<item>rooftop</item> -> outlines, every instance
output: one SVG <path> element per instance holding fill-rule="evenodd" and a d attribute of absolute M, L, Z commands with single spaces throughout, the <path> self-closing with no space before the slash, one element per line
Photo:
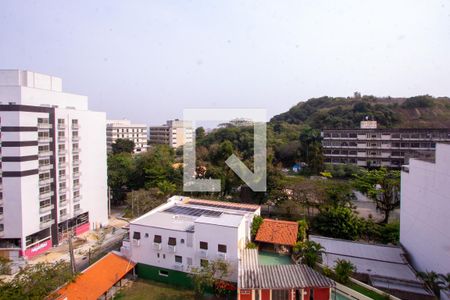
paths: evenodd
<path fill-rule="evenodd" d="M 158 207 L 137 219 L 131 222 L 131 224 L 144 226 L 155 227 L 172 230 L 183 231 L 194 231 L 194 224 L 207 224 L 230 227 L 238 227 L 241 223 L 245 215 L 249 213 L 253 213 L 259 210 L 259 206 L 218 201 L 194 199 L 187 197 L 177 196 L 173 196 L 164 204 Z"/>
<path fill-rule="evenodd" d="M 260 265 L 258 259 L 258 249 L 244 249 L 240 251 L 238 287 L 242 289 L 289 289 L 293 288 L 297 289 L 309 287 L 330 287 L 334 286 L 334 282 L 330 279 L 310 268 L 305 265 L 300 264 L 282 265 Z"/>
<path fill-rule="evenodd" d="M 87 269 L 77 277 L 75 281 L 68 284 L 62 288 L 56 291 L 57 299 L 97 299 L 110 289 L 110 288 L 130 271 L 134 268 L 135 264 L 127 259 L 117 254 L 111 252 Z"/>
<path fill-rule="evenodd" d="M 296 222 L 276 220 L 270 219 L 264 219 L 257 233 L 255 240 L 259 242 L 271 243 L 272 244 L 287 245 L 291 246 L 295 244 L 297 240 L 298 229 L 298 225 Z"/>

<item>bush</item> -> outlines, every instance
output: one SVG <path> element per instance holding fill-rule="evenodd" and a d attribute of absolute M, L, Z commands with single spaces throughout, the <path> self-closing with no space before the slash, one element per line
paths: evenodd
<path fill-rule="evenodd" d="M 255 216 L 253 219 L 251 227 L 251 235 L 253 239 L 256 235 L 264 219 L 260 216 Z"/>
<path fill-rule="evenodd" d="M 298 228 L 297 241 L 303 241 L 307 236 L 307 232 L 309 228 L 308 225 L 307 221 L 304 219 L 296 221 L 298 222 Z"/>
<path fill-rule="evenodd" d="M 334 267 L 335 276 L 337 281 L 343 284 L 344 284 L 348 283 L 350 276 L 356 271 L 356 267 L 350 262 L 351 261 L 338 259 Z"/>
<path fill-rule="evenodd" d="M 315 229 L 321 234 L 325 236 L 337 238 L 355 240 L 359 238 L 363 229 L 362 222 L 350 208 L 339 206 L 334 207 L 327 207 L 321 210 L 314 220 L 313 224 Z"/>
<path fill-rule="evenodd" d="M 421 96 L 417 96 L 409 98 L 401 105 L 404 108 L 410 109 L 417 108 L 423 108 L 432 107 L 434 103 L 433 101 L 433 97 L 428 95 L 423 95 Z"/>
<path fill-rule="evenodd" d="M 258 247 L 255 243 L 251 242 L 249 242 L 246 244 L 246 248 L 249 249 L 257 249 Z"/>

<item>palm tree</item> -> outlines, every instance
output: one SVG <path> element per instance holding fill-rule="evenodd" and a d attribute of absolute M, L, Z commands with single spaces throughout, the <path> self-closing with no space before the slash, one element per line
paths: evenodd
<path fill-rule="evenodd" d="M 428 271 L 426 272 L 419 272 L 418 275 L 424 282 L 435 294 L 439 299 L 440 297 L 440 291 L 448 288 L 448 275 L 450 274 L 445 275 L 439 274 L 433 271 L 429 272 Z"/>
<path fill-rule="evenodd" d="M 294 254 L 294 256 L 296 252 L 302 263 L 307 265 L 310 267 L 314 268 L 317 263 L 321 261 L 321 255 L 323 251 L 324 248 L 320 244 L 313 241 L 308 240 L 303 242 L 301 241 L 297 242 L 293 248 Z"/>
<path fill-rule="evenodd" d="M 337 281 L 344 284 L 348 282 L 350 277 L 356 270 L 356 268 L 354 264 L 347 260 L 344 260 L 338 259 L 334 267 L 334 271 L 336 276 Z"/>

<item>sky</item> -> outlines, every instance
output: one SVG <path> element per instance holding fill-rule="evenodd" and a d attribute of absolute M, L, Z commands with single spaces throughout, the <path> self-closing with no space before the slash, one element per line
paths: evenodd
<path fill-rule="evenodd" d="M 62 77 L 64 91 L 88 95 L 90 109 L 106 112 L 109 119 L 127 118 L 135 122 L 157 125 L 168 119 L 181 118 L 184 108 L 267 108 L 268 117 L 284 112 L 300 101 L 322 96 L 351 96 L 355 90 L 367 95 L 388 96 L 411 96 L 421 94 L 430 94 L 436 96 L 450 96 L 450 0 L 383 0 L 373 1 L 353 0 L 241 1 L 225 0 L 185 1 L 181 0 L 149 1 L 122 1 L 100 0 L 95 1 L 1 0 L 0 5 L 0 69 L 24 69 Z"/>

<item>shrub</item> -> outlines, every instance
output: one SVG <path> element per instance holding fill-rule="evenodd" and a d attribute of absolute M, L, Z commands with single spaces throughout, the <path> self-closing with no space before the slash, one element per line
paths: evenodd
<path fill-rule="evenodd" d="M 248 242 L 246 245 L 246 248 L 249 249 L 256 249 L 258 248 L 256 244 L 252 242 Z"/>
<path fill-rule="evenodd" d="M 253 239 L 256 235 L 263 221 L 263 218 L 260 216 L 255 216 L 253 219 L 251 227 L 251 235 Z"/>
<path fill-rule="evenodd" d="M 330 237 L 354 240 L 359 238 L 363 229 L 361 221 L 351 209 L 346 207 L 337 206 L 335 207 L 324 207 L 316 217 L 313 223 L 316 230 L 321 234 Z"/>
<path fill-rule="evenodd" d="M 344 284 L 348 283 L 350 276 L 356 271 L 356 267 L 350 262 L 351 261 L 338 259 L 334 267 L 335 276 L 337 281 L 343 284 Z"/>

